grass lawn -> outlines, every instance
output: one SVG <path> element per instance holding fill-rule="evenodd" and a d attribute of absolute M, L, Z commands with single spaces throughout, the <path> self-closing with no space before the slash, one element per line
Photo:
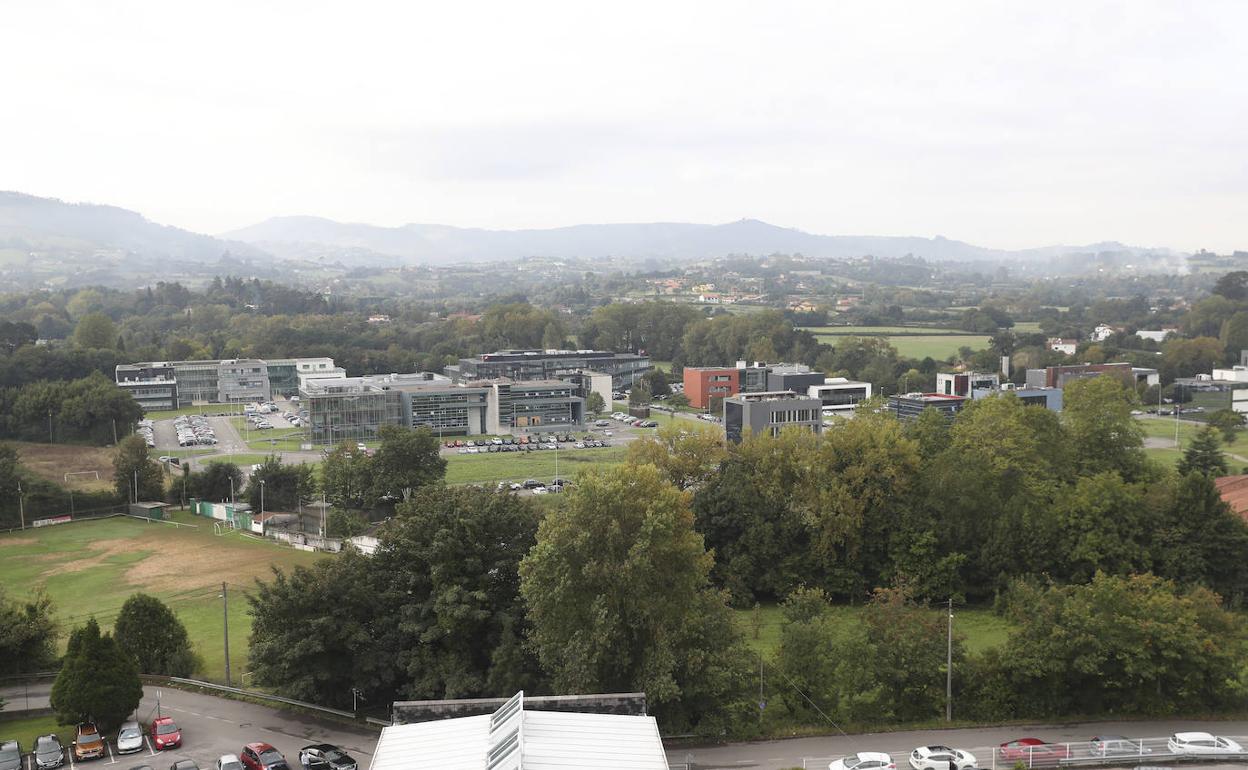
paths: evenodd
<path fill-rule="evenodd" d="M 976 653 L 1002 644 L 1006 641 L 1010 628 L 1010 624 L 987 609 L 955 608 L 954 626 L 955 634 L 961 635 L 966 649 L 969 653 Z M 777 605 L 760 606 L 757 617 L 752 609 L 736 610 L 737 620 L 752 650 L 768 655 L 774 654 L 779 644 L 782 621 L 781 608 Z M 862 606 L 837 605 L 832 609 L 838 623 L 858 623 Z M 932 612 L 938 614 L 943 618 L 943 610 L 934 608 Z"/>
<path fill-rule="evenodd" d="M 972 332 L 963 330 L 915 326 L 826 326 L 822 327 L 800 327 L 804 330 L 820 335 L 842 336 L 846 335 L 865 336 L 898 336 L 902 335 L 943 336 L 972 335 Z"/>
<path fill-rule="evenodd" d="M 224 681 L 223 609 L 219 590 L 223 581 L 230 584 L 229 620 L 232 672 L 236 678 L 246 669 L 247 645 L 251 622 L 244 593 L 252 588 L 254 578 L 269 579 L 271 564 L 287 569 L 326 557 L 235 534 L 215 536 L 211 520 L 175 512 L 173 520 L 200 525 L 195 528 L 143 522 L 127 518 L 71 523 L 0 536 L 0 568 L 8 594 L 16 599 L 41 588 L 51 597 L 62 628 L 62 647 L 70 630 L 93 615 L 105 630 L 110 628 L 123 602 L 134 592 L 145 592 L 163 599 L 184 623 L 197 653 L 204 659 L 203 676 L 211 680 Z"/>
<path fill-rule="evenodd" d="M 288 451 L 302 451 L 303 445 L 309 443 L 304 434 L 292 434 L 285 437 L 275 435 L 271 437 L 252 439 L 246 443 L 249 448 L 267 452 Z"/>
<path fill-rule="evenodd" d="M 96 491 L 111 489 L 113 482 L 115 448 L 77 445 L 73 444 L 49 444 L 22 442 L 8 442 L 18 451 L 21 463 L 35 475 L 59 485 L 75 490 Z M 67 480 L 66 473 L 72 473 Z M 98 480 L 94 477 L 98 472 Z"/>
<path fill-rule="evenodd" d="M 59 725 L 55 717 L 50 715 L 46 716 L 15 719 L 5 719 L 4 713 L 0 711 L 0 742 L 11 740 L 18 740 L 24 753 L 31 751 L 38 736 L 54 732 L 67 746 L 73 739 L 75 726 Z M 10 706 L 14 708 L 22 708 L 20 698 L 16 698 Z"/>
<path fill-rule="evenodd" d="M 1021 334 L 1042 333 L 1040 322 L 1036 322 L 1016 322 L 1012 329 L 1015 333 Z"/>
<path fill-rule="evenodd" d="M 1203 423 L 1186 420 L 1177 420 L 1179 443 L 1178 449 L 1173 445 L 1176 432 L 1176 419 L 1161 417 L 1159 418 L 1142 418 L 1138 420 L 1147 438 L 1154 439 L 1153 444 L 1165 444 L 1144 449 L 1147 455 L 1167 464 L 1177 462 L 1195 434 L 1205 427 Z M 1248 431 L 1240 430 L 1233 442 L 1222 446 L 1223 452 L 1248 459 Z M 1227 456 L 1227 463 L 1232 472 L 1237 472 L 1245 463 L 1232 457 Z"/>
<path fill-rule="evenodd" d="M 242 410 L 242 404 L 206 404 L 204 405 L 185 407 L 173 410 L 152 411 L 144 413 L 144 418 L 155 421 L 175 418 L 184 415 L 204 415 L 213 416 L 227 414 L 240 414 Z"/>
<path fill-rule="evenodd" d="M 487 484 L 502 481 L 523 481 L 530 478 L 548 481 L 556 476 L 555 450 L 537 451 L 448 456 L 446 479 L 447 484 Z M 622 462 L 626 451 L 625 447 L 615 446 L 599 449 L 559 449 L 558 454 L 558 476 L 573 480 L 581 470 L 617 464 Z"/>
<path fill-rule="evenodd" d="M 836 330 L 835 334 L 828 331 L 815 331 L 818 342 L 835 345 L 840 337 L 852 334 L 858 336 L 881 336 L 887 338 L 890 344 L 894 346 L 902 357 L 921 359 L 929 356 L 940 361 L 958 353 L 959 348 L 965 346 L 974 349 L 979 349 L 987 347 L 990 336 L 959 333 L 949 330 L 928 330 L 908 328 L 906 334 L 890 333 L 881 330 L 900 329 L 904 327 L 817 327 L 823 330 Z M 855 329 L 859 331 L 848 332 L 843 329 Z"/>

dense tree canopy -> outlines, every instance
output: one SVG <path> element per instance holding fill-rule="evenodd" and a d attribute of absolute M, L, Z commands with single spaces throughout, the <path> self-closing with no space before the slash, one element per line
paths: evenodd
<path fill-rule="evenodd" d="M 71 633 L 63 663 L 52 688 L 50 702 L 60 724 L 73 724 L 93 719 L 104 733 L 114 729 L 133 714 L 142 697 L 142 687 L 135 661 L 120 648 L 111 635 L 102 634 L 95 619 L 91 619 Z"/>
<path fill-rule="evenodd" d="M 114 638 L 119 648 L 133 659 L 141 673 L 189 677 L 195 672 L 198 662 L 185 627 L 173 612 L 160 600 L 147 594 L 137 593 L 127 599 L 114 622 Z"/>

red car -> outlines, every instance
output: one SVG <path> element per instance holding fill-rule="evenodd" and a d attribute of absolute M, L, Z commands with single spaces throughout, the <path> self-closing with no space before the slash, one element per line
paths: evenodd
<path fill-rule="evenodd" d="M 1001 759 L 1012 760 L 1021 760 L 1030 764 L 1056 763 L 1061 760 L 1069 758 L 1070 754 L 1068 746 L 1061 744 L 1051 744 L 1034 737 L 1026 737 L 1000 744 L 999 752 Z"/>
<path fill-rule="evenodd" d="M 150 729 L 150 737 L 153 747 L 156 751 L 179 747 L 183 744 L 180 730 L 171 717 L 159 717 L 152 722 Z"/>
<path fill-rule="evenodd" d="M 263 742 L 245 744 L 240 754 L 240 759 L 245 768 L 249 770 L 290 770 L 285 757 L 271 745 Z"/>

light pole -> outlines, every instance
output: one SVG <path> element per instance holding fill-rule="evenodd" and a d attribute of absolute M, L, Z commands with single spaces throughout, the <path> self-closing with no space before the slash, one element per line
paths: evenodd
<path fill-rule="evenodd" d="M 260 488 L 260 513 L 262 517 L 265 509 L 265 502 L 264 504 L 265 494 L 265 480 L 261 478 L 260 483 L 261 490 Z"/>
<path fill-rule="evenodd" d="M 19 512 L 21 523 L 21 529 L 25 530 L 24 509 L 24 496 L 20 481 L 19 480 L 17 485 L 19 500 Z"/>
<path fill-rule="evenodd" d="M 948 622 L 947 653 L 946 668 L 947 672 L 946 683 L 946 722 L 951 721 L 952 701 L 952 641 L 953 621 L 952 598 L 948 599 Z"/>

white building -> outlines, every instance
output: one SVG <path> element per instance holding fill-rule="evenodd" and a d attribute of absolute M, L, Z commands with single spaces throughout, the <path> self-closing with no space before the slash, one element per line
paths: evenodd
<path fill-rule="evenodd" d="M 1050 350 L 1068 355 L 1075 355 L 1077 348 L 1077 340 L 1074 339 L 1053 337 L 1047 340 L 1047 346 Z"/>
<path fill-rule="evenodd" d="M 1161 343 L 1171 334 L 1177 334 L 1177 327 L 1164 327 L 1156 330 L 1138 330 L 1134 333 L 1142 339 L 1146 339 Z"/>
<path fill-rule="evenodd" d="M 843 377 L 825 378 L 823 384 L 807 385 L 807 396 L 821 400 L 823 416 L 836 415 L 851 417 L 858 404 L 872 397 L 872 385 L 868 382 L 853 381 Z"/>
<path fill-rule="evenodd" d="M 384 727 L 368 770 L 569 770 L 669 770 L 655 718 L 647 716 L 526 710 L 522 691 L 493 713 Z"/>
<path fill-rule="evenodd" d="M 1102 342 L 1120 330 L 1106 324 L 1098 324 L 1095 328 L 1090 337 L 1093 342 Z"/>

